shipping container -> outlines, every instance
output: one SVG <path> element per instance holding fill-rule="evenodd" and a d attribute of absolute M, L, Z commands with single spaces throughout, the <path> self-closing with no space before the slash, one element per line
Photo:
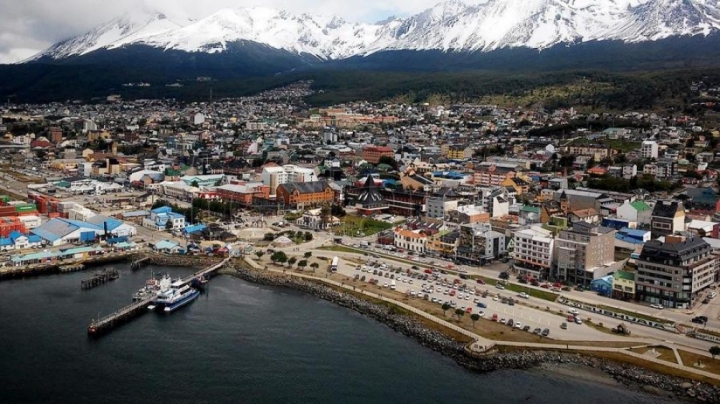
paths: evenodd
<path fill-rule="evenodd" d="M 30 211 L 16 212 L 17 214 L 17 216 L 35 216 L 39 215 L 39 212 L 37 210 L 34 210 Z"/>
<path fill-rule="evenodd" d="M 81 232 L 80 235 L 80 241 L 83 242 L 94 241 L 96 236 L 95 232 L 91 231 L 87 232 Z"/>
<path fill-rule="evenodd" d="M 60 213 L 56 212 L 50 212 L 52 213 L 48 213 L 48 217 L 51 218 L 55 218 L 60 217 Z"/>
<path fill-rule="evenodd" d="M 16 205 L 15 208 L 17 212 L 22 212 L 33 211 L 37 210 L 37 208 L 35 204 L 23 204 L 21 205 Z"/>

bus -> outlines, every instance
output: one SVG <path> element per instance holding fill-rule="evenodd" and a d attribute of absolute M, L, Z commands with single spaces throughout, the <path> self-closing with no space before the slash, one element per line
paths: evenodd
<path fill-rule="evenodd" d="M 332 260 L 330 265 L 330 269 L 332 272 L 336 272 L 338 268 L 339 259 L 336 255 Z"/>

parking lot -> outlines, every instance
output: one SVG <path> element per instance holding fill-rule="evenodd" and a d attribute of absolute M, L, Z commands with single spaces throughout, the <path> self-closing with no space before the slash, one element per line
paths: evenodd
<path fill-rule="evenodd" d="M 518 294 L 486 285 L 434 273 L 426 273 L 430 270 L 402 269 L 398 266 L 388 266 L 388 264 L 369 259 L 365 264 L 356 264 L 346 261 L 341 261 L 338 271 L 343 275 L 360 280 L 364 277 L 366 283 L 370 283 L 371 279 L 377 281 L 376 285 L 382 290 L 394 290 L 406 295 L 410 299 L 421 299 L 435 304 L 440 310 L 445 302 L 452 307 L 445 313 L 452 316 L 457 308 L 461 309 L 469 316 L 474 313 L 479 314 L 483 320 L 509 323 L 511 319 L 514 327 L 528 332 L 548 330 L 550 338 L 571 341 L 594 340 L 607 340 L 610 335 L 583 324 L 576 324 L 568 321 L 567 314 L 562 316 L 553 310 L 546 310 L 543 302 L 530 297 L 523 298 Z M 565 322 L 567 329 L 560 328 Z M 478 322 L 478 327 L 482 327 L 482 322 Z"/>

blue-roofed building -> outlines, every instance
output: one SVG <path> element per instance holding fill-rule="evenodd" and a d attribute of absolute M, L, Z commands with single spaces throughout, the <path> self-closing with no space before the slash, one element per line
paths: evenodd
<path fill-rule="evenodd" d="M 188 234 L 199 233 L 206 229 L 206 226 L 203 224 L 198 224 L 194 225 L 191 225 L 184 228 L 183 231 L 184 234 Z"/>
<path fill-rule="evenodd" d="M 179 229 L 183 229 L 186 227 L 185 216 L 181 214 L 173 212 L 171 207 L 164 206 L 151 210 L 149 217 L 143 219 L 143 226 L 154 230 Z"/>
<path fill-rule="evenodd" d="M 55 246 L 81 241 L 81 239 L 86 240 L 94 239 L 97 236 L 103 234 L 103 229 L 93 224 L 80 221 L 61 218 L 53 218 L 40 226 L 35 228 L 30 231 L 31 235 L 37 235 L 48 244 Z"/>
<path fill-rule="evenodd" d="M 631 250 L 635 250 L 636 247 L 645 243 L 651 239 L 651 232 L 646 230 L 631 229 L 627 228 L 624 228 L 617 231 L 615 235 L 615 246 L 618 248 L 623 248 Z"/>
<path fill-rule="evenodd" d="M 96 225 L 105 231 L 105 226 L 107 226 L 108 235 L 113 237 L 126 236 L 134 236 L 137 232 L 134 226 L 125 223 L 115 218 L 101 215 L 95 215 L 87 220 L 87 222 Z"/>
<path fill-rule="evenodd" d="M 39 236 L 35 235 L 29 235 L 23 234 L 17 230 L 12 232 L 5 238 L 0 238 L 0 250 L 24 249 L 42 245 L 42 240 Z"/>
<path fill-rule="evenodd" d="M 600 295 L 608 297 L 612 295 L 613 279 L 613 274 L 604 277 L 593 280 L 590 285 L 591 290 L 596 292 Z"/>
<path fill-rule="evenodd" d="M 167 253 L 177 253 L 181 249 L 179 243 L 172 241 L 166 240 L 162 240 L 154 244 L 153 248 L 157 251 Z"/>

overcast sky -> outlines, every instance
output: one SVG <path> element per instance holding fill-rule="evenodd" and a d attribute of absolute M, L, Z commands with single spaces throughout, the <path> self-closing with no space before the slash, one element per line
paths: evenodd
<path fill-rule="evenodd" d="M 83 33 L 127 11 L 143 7 L 154 8 L 165 13 L 170 17 L 174 14 L 191 16 L 196 19 L 204 17 L 220 9 L 231 7 L 264 6 L 283 9 L 296 13 L 330 15 L 338 15 L 349 21 L 373 22 L 381 20 L 393 15 L 404 16 L 421 11 L 441 1 L 439 0 L 263 0 L 0 0 L 0 63 L 13 63 L 27 58 L 57 42 Z"/>

